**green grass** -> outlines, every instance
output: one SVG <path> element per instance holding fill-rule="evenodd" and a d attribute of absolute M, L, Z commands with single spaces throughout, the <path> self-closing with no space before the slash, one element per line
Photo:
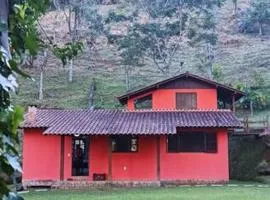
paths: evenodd
<path fill-rule="evenodd" d="M 99 190 L 77 191 L 58 191 L 36 192 L 31 192 L 22 196 L 27 200 L 91 200 L 145 200 L 143 199 L 152 200 L 166 200 L 164 199 L 173 200 L 265 200 L 269 199 L 270 193 L 270 188 L 248 187 L 241 186 L 239 187 L 232 187 L 224 186 L 222 187 L 186 187 L 164 188 L 154 188 L 132 189 L 112 189 L 103 191 Z"/>

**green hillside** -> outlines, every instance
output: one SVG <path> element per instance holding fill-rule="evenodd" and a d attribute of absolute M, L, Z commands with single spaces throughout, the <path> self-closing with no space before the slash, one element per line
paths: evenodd
<path fill-rule="evenodd" d="M 126 92 L 124 66 L 120 64 L 120 59 L 116 46 L 104 42 L 101 37 L 99 47 L 93 51 L 86 45 L 81 55 L 77 57 L 74 63 L 74 82 L 68 83 L 68 67 L 63 67 L 60 61 L 50 54 L 48 64 L 45 69 L 44 86 L 44 100 L 38 100 L 39 71 L 37 67 L 39 65 L 35 61 L 33 66 L 24 67 L 24 70 L 30 74 L 36 81 L 19 78 L 20 90 L 17 95 L 13 97 L 16 103 L 26 106 L 32 104 L 48 107 L 73 108 L 87 108 L 90 84 L 94 81 L 96 82 L 96 89 L 94 97 L 94 105 L 98 108 L 116 108 L 121 106 L 115 97 Z M 218 31 L 218 43 L 215 48 L 215 58 L 214 65 L 219 67 L 222 71 L 221 82 L 232 85 L 238 83 L 249 84 L 255 81 L 258 76 L 263 79 L 266 86 L 261 89 L 266 96 L 270 97 L 270 34 L 260 37 L 256 34 L 248 34 L 238 33 L 234 30 L 236 21 L 233 17 L 233 4 L 228 0 L 222 7 L 218 13 L 217 23 Z M 133 69 L 130 74 L 130 89 L 134 89 L 140 87 L 148 85 L 156 81 L 188 71 L 207 77 L 207 73 L 199 67 L 201 62 L 198 55 L 203 50 L 201 46 L 195 46 L 193 47 L 187 47 L 178 52 L 179 58 L 174 60 L 168 74 L 164 76 L 150 61 L 145 61 L 143 65 Z M 61 23 L 64 14 L 59 11 L 50 11 L 41 22 L 49 35 L 55 35 L 57 40 L 64 41 L 66 31 L 66 24 Z M 99 11 L 105 13 L 112 8 L 116 10 L 119 5 L 110 6 L 106 5 L 101 5 Z M 248 0 L 241 0 L 238 5 L 240 10 L 245 7 Z M 267 115 L 267 110 L 255 112 L 259 116 Z M 87 34 L 83 39 L 87 41 Z M 179 62 L 184 62 L 182 67 Z"/>

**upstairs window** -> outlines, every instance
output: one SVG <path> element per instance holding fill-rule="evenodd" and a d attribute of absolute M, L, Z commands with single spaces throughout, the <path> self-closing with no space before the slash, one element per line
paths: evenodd
<path fill-rule="evenodd" d="M 132 136 L 128 135 L 129 136 L 123 135 L 117 135 L 119 136 L 115 136 L 111 137 L 112 145 L 112 152 L 137 152 L 138 150 L 138 138 L 136 136 Z"/>
<path fill-rule="evenodd" d="M 152 95 L 149 95 L 136 99 L 134 103 L 135 109 L 152 109 Z"/>
<path fill-rule="evenodd" d="M 197 107 L 197 94 L 195 93 L 176 93 L 176 109 L 196 109 Z"/>
<path fill-rule="evenodd" d="M 197 152 L 216 153 L 217 151 L 217 138 L 216 133 L 212 133 L 192 132 L 190 133 L 181 133 L 174 135 L 169 135 L 167 138 L 168 148 L 168 152 L 172 153 L 183 152 Z"/>

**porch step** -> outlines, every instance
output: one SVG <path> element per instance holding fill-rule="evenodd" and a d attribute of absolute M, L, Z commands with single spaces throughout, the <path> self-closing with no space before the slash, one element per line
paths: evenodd
<path fill-rule="evenodd" d="M 49 181 L 42 182 L 44 181 L 24 181 L 23 184 L 24 188 L 31 188 L 40 186 L 41 187 L 47 186 L 53 189 L 83 189 L 100 188 L 121 187 L 125 187 L 129 188 L 134 187 L 160 187 L 161 185 L 160 181 L 102 181 L 76 180 L 70 180 L 68 181 L 53 181 L 47 182 Z"/>

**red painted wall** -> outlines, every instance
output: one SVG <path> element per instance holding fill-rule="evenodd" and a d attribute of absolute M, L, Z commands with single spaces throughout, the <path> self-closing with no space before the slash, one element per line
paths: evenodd
<path fill-rule="evenodd" d="M 156 137 L 139 136 L 139 145 L 138 152 L 134 153 L 112 153 L 112 180 L 156 180 Z M 91 180 L 93 179 L 93 173 L 103 173 L 108 174 L 108 136 L 91 136 L 90 140 L 89 157 L 89 176 L 83 178 Z M 71 165 L 72 161 L 71 157 L 72 153 L 71 146 L 71 136 L 65 136 L 65 159 L 64 180 L 79 178 L 77 177 L 71 177 Z"/>
<path fill-rule="evenodd" d="M 160 176 L 161 180 L 183 180 L 226 181 L 229 179 L 228 166 L 228 140 L 226 130 L 218 130 L 218 152 L 214 154 L 210 153 L 167 153 L 167 147 L 166 136 L 161 136 L 160 145 Z M 42 130 L 38 129 L 26 129 L 24 133 L 23 158 L 23 180 L 59 180 L 60 176 L 60 136 L 51 136 L 42 135 Z M 113 153 L 112 158 L 112 179 L 116 181 L 118 180 L 133 181 L 146 181 L 157 180 L 157 173 L 156 136 L 139 136 L 139 148 L 137 153 Z M 89 157 L 89 165 L 90 169 L 89 176 L 84 178 L 92 181 L 93 173 L 104 173 L 108 174 L 108 136 L 91 136 L 90 140 Z M 64 180 L 80 178 L 71 176 L 71 140 L 72 136 L 65 136 L 64 175 Z"/>
<path fill-rule="evenodd" d="M 65 136 L 65 142 L 64 146 L 65 144 L 64 151 L 64 180 L 67 180 L 72 178 L 72 169 L 71 171 L 72 167 L 72 136 Z"/>
<path fill-rule="evenodd" d="M 140 136 L 138 140 L 138 152 L 128 153 L 113 153 L 112 160 L 112 180 L 124 180 L 128 181 L 137 180 L 145 181 L 156 180 L 157 171 L 156 138 L 157 137 L 145 136 Z"/>
<path fill-rule="evenodd" d="M 216 89 L 157 89 L 152 92 L 132 98 L 128 100 L 127 106 L 129 110 L 134 110 L 134 101 L 138 98 L 151 94 L 152 94 L 152 105 L 153 109 L 175 109 L 176 107 L 176 93 L 184 92 L 183 93 L 189 92 L 193 92 L 197 93 L 197 108 L 202 109 L 217 109 L 217 93 Z"/>
<path fill-rule="evenodd" d="M 44 136 L 42 133 L 42 129 L 25 129 L 24 132 L 23 155 L 23 172 L 22 177 L 23 175 L 23 180 L 60 180 L 60 136 Z"/>
<path fill-rule="evenodd" d="M 167 153 L 166 135 L 161 137 L 161 180 L 185 180 L 189 181 L 191 180 L 195 181 L 199 180 L 210 181 L 229 181 L 228 160 L 228 138 L 226 130 L 219 130 L 217 135 L 218 145 L 218 153 Z"/>
<path fill-rule="evenodd" d="M 92 180 L 94 172 L 95 173 L 103 173 L 108 174 L 108 137 L 106 136 L 92 136 L 90 139 L 90 151 L 89 155 L 90 155 L 89 161 L 90 171 L 90 175 L 89 179 L 91 179 Z"/>

